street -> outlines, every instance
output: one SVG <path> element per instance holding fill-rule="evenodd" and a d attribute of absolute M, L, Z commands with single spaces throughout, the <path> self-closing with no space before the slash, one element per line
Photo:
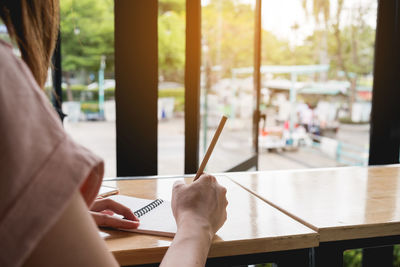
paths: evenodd
<path fill-rule="evenodd" d="M 64 126 L 67 132 L 71 135 L 74 140 L 83 145 L 104 159 L 105 163 L 105 177 L 116 177 L 116 145 L 115 122 L 85 122 L 73 123 L 65 122 Z M 164 175 L 183 174 L 184 170 L 184 128 L 183 119 L 171 119 L 164 121 L 160 121 L 158 129 L 158 175 Z M 259 170 L 301 169 L 306 168 L 315 168 L 341 166 L 336 160 L 323 153 L 317 147 L 302 147 L 294 151 L 270 151 L 260 150 L 259 159 Z M 222 172 L 247 159 L 252 155 L 251 148 L 251 138 L 250 131 L 247 133 L 240 132 L 228 129 L 224 129 L 223 133 L 208 164 L 207 169 L 208 172 Z M 341 125 L 337 136 L 337 140 L 350 144 L 362 147 L 367 147 L 369 140 L 369 125 Z M 213 131 L 209 131 L 208 136 L 208 141 L 212 137 Z M 202 138 L 202 133 L 201 138 L 200 151 L 203 151 Z M 200 156 L 202 159 L 203 152 Z"/>

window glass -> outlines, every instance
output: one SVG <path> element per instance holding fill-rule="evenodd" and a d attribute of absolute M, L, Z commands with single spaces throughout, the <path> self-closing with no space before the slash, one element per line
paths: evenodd
<path fill-rule="evenodd" d="M 261 116 L 259 138 L 259 170 L 357 165 L 366 165 L 368 157 L 369 121 L 372 92 L 372 73 L 376 23 L 377 1 L 344 0 L 342 6 L 338 5 L 339 1 L 321 1 L 322 5 L 314 9 L 314 1 L 281 0 L 283 1 L 262 1 L 262 21 Z M 253 155 L 252 138 L 252 119 L 255 101 L 253 79 L 254 49 L 254 1 L 234 0 L 202 0 L 202 50 L 200 159 L 203 156 L 222 114 L 228 115 L 229 119 L 208 166 L 208 171 L 224 171 L 244 161 Z M 68 114 L 65 124 L 66 130 L 78 141 L 104 158 L 106 162 L 106 176 L 115 176 L 115 123 L 113 33 L 113 0 L 95 0 L 61 1 L 61 15 L 64 112 Z M 183 174 L 184 156 L 184 119 L 185 2 L 181 0 L 160 0 L 158 26 L 159 43 L 158 158 L 159 174 Z"/>
<path fill-rule="evenodd" d="M 161 0 L 157 3 L 159 7 L 158 28 L 159 78 L 158 109 L 158 174 L 163 175 L 180 174 L 184 174 L 184 79 L 185 57 L 185 47 L 186 3 L 184 0 Z"/>
<path fill-rule="evenodd" d="M 369 131 L 373 76 L 373 66 L 377 8 L 377 1 L 345 0 L 341 1 L 281 0 L 281 1 L 262 1 L 262 68 L 261 111 L 262 117 L 259 136 L 260 145 L 259 170 L 276 169 L 290 169 L 324 167 L 358 165 L 367 165 L 368 159 Z"/>
<path fill-rule="evenodd" d="M 207 166 L 207 172 L 221 172 L 236 166 L 254 155 L 252 136 L 254 103 L 255 99 L 253 74 L 254 52 L 255 1 L 211 0 L 202 0 L 202 55 L 201 78 L 201 112 L 200 159 L 205 153 L 207 148 L 223 114 L 227 116 L 228 120 Z"/>
<path fill-rule="evenodd" d="M 115 89 L 114 68 L 114 2 L 110 0 L 64 0 L 60 2 L 61 15 L 60 21 L 61 27 L 61 36 L 62 64 L 63 112 L 67 114 L 64 125 L 66 130 L 76 141 L 85 146 L 104 159 L 105 163 L 105 177 L 116 176 L 115 103 L 114 93 Z"/>

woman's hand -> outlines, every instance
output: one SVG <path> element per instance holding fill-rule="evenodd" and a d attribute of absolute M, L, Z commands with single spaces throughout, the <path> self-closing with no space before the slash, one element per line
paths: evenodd
<path fill-rule="evenodd" d="M 94 202 L 90 209 L 90 212 L 95 221 L 98 226 L 107 227 L 127 229 L 136 229 L 139 225 L 139 220 L 133 213 L 129 208 L 111 199 L 107 198 L 97 198 Z M 115 216 L 111 216 L 115 213 L 124 216 L 124 218 L 119 218 Z"/>
<path fill-rule="evenodd" d="M 160 266 L 163 267 L 184 266 L 199 267 L 205 265 L 206 260 L 213 237 L 217 231 L 224 223 L 227 217 L 226 208 L 228 203 L 226 197 L 226 189 L 218 184 L 214 176 L 203 174 L 199 179 L 188 185 L 180 181 L 175 183 L 173 189 L 172 204 L 172 208 L 178 229 L 174 239 L 165 256 Z"/>
<path fill-rule="evenodd" d="M 190 224 L 190 228 L 198 230 L 197 228 L 208 229 L 210 236 L 213 237 L 216 232 L 224 223 L 227 217 L 226 209 L 228 202 L 226 198 L 226 188 L 218 184 L 215 177 L 204 173 L 200 178 L 191 184 L 185 184 L 181 181 L 176 182 L 173 187 L 172 206 L 173 212 L 177 223 L 178 229 Z"/>

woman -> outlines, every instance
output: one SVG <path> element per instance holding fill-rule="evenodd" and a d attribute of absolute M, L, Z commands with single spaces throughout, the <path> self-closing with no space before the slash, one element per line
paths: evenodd
<path fill-rule="evenodd" d="M 0 41 L 0 163 L 0 266 L 117 266 L 116 262 L 99 236 L 96 225 L 88 210 L 95 200 L 103 175 L 103 161 L 90 152 L 72 141 L 64 131 L 55 112 L 42 91 L 54 46 L 58 29 L 58 0 L 33 1 L 29 0 L 0 0 L 0 16 L 5 24 L 11 37 L 18 45 L 21 52 L 22 60 L 13 55 L 11 46 L 4 42 Z M 204 265 L 213 236 L 226 220 L 226 189 L 220 186 L 212 176 L 204 175 L 190 185 L 186 185 L 181 182 L 174 184 L 172 206 L 178 229 L 177 233 L 162 262 L 162 266 L 199 266 Z M 112 209 L 127 216 L 127 227 L 137 227 L 137 220 L 131 212 L 124 207 L 112 205 Z M 96 213 L 97 224 L 110 225 L 109 215 Z M 94 211 L 100 211 L 109 209 L 108 201 L 101 201 L 92 206 Z"/>

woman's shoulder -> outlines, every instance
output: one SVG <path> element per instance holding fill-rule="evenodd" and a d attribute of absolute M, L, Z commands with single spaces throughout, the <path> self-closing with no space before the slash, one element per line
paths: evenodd
<path fill-rule="evenodd" d="M 1 39 L 0 40 L 0 59 L 1 57 L 0 64 L 0 70 L 1 70 L 11 63 L 16 63 L 16 61 L 17 57 L 15 55 L 13 50 L 13 46 L 7 42 Z"/>
<path fill-rule="evenodd" d="M 0 39 L 0 48 L 4 48 L 9 50 L 11 49 L 12 51 L 12 45 L 4 40 L 2 39 Z"/>
<path fill-rule="evenodd" d="M 19 51 L 10 44 L 5 41 L 0 39 L 0 94 L 4 97 L 7 95 L 32 95 L 36 93 L 40 92 L 40 88 L 35 81 L 33 76 L 27 65 L 23 61 L 18 55 Z"/>

